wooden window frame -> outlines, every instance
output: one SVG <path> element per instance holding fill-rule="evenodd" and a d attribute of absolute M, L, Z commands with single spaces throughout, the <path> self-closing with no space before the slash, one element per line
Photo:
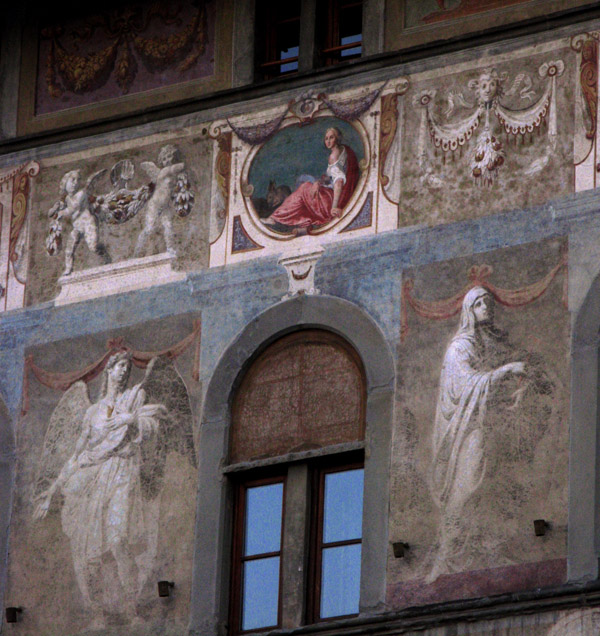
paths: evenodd
<path fill-rule="evenodd" d="M 235 423 L 241 423 L 239 396 L 243 395 L 245 384 L 272 359 L 268 352 L 277 355 L 283 348 L 301 343 L 324 343 L 341 349 L 356 368 L 360 382 L 358 440 L 339 444 L 329 442 L 318 449 L 318 455 L 313 455 L 314 449 L 289 451 L 281 455 L 266 455 L 258 459 L 246 459 L 229 465 L 224 470 L 229 476 L 233 506 L 231 544 L 229 631 L 230 636 L 240 636 L 278 629 L 286 629 L 338 619 L 343 616 L 320 619 L 321 573 L 323 548 L 362 543 L 364 539 L 323 544 L 324 498 L 325 475 L 334 473 L 364 468 L 364 440 L 366 425 L 366 375 L 362 361 L 353 346 L 343 338 L 327 330 L 310 328 L 287 334 L 269 343 L 250 360 L 245 374 L 240 379 L 231 405 L 232 427 L 230 434 L 230 448 L 235 434 Z M 277 554 L 265 553 L 260 557 L 276 556 L 280 557 L 278 612 L 277 625 L 242 631 L 243 601 L 243 568 L 246 561 L 243 556 L 245 538 L 246 494 L 250 487 L 284 482 L 280 549 Z M 361 446 L 341 450 L 344 444 Z M 347 614 L 342 618 L 349 618 L 357 614 Z M 363 486 L 363 507 L 365 495 Z"/>
<path fill-rule="evenodd" d="M 241 636 L 260 633 L 282 628 L 283 609 L 284 565 L 288 556 L 285 548 L 292 542 L 302 542 L 304 555 L 302 571 L 298 571 L 298 583 L 304 587 L 303 606 L 299 613 L 302 617 L 301 623 L 293 627 L 355 617 L 358 613 L 325 618 L 320 618 L 321 575 L 323 548 L 341 545 L 362 545 L 363 538 L 327 544 L 323 544 L 324 498 L 325 475 L 329 474 L 364 468 L 364 452 L 360 450 L 337 455 L 330 455 L 233 474 L 234 505 L 230 591 L 229 632 L 230 636 Z M 259 555 L 253 558 L 265 558 L 269 556 L 280 556 L 278 614 L 278 625 L 248 630 L 241 630 L 242 611 L 243 565 L 246 560 L 243 556 L 245 529 L 245 512 L 246 492 L 249 488 L 283 482 L 282 523 L 282 532 L 279 552 Z M 306 465 L 306 489 L 308 518 L 303 536 L 290 536 L 285 521 L 288 504 L 288 472 L 291 466 Z M 365 493 L 363 489 L 363 506 Z"/>
<path fill-rule="evenodd" d="M 329 66 L 360 58 L 362 55 L 362 49 L 364 44 L 361 26 L 361 38 L 360 42 L 341 44 L 340 28 L 341 22 L 340 16 L 342 9 L 361 6 L 364 13 L 364 1 L 360 0 L 351 1 L 337 0 L 328 0 L 328 4 L 324 26 L 325 31 L 322 30 L 319 39 L 323 45 L 319 48 L 319 57 L 322 66 Z M 341 52 L 348 49 L 356 48 L 357 46 L 361 46 L 361 54 L 350 56 L 347 58 L 341 58 Z"/>
<path fill-rule="evenodd" d="M 302 16 L 302 0 L 299 3 L 299 12 L 297 16 L 281 20 L 277 20 L 277 15 L 268 9 L 266 0 L 262 3 L 257 0 L 255 15 L 256 42 L 260 43 L 255 49 L 255 73 L 259 80 L 273 79 L 298 73 L 298 69 L 282 72 L 281 67 L 286 64 L 297 62 L 299 67 L 299 55 L 284 59 L 280 59 L 277 44 L 277 29 L 282 24 L 298 22 L 298 47 L 300 47 L 300 35 Z"/>
<path fill-rule="evenodd" d="M 229 634 L 233 636 L 258 633 L 278 629 L 281 625 L 282 603 L 282 578 L 283 552 L 285 532 L 286 490 L 287 473 L 279 468 L 275 471 L 271 471 L 268 476 L 261 472 L 261 476 L 254 474 L 248 478 L 243 475 L 235 480 L 234 487 L 234 510 L 232 544 L 232 561 L 230 588 Z M 283 483 L 280 548 L 277 552 L 254 555 L 249 558 L 243 556 L 244 548 L 246 517 L 246 494 L 248 489 L 278 483 Z M 250 630 L 242 630 L 243 592 L 243 570 L 245 562 L 274 556 L 279 556 L 280 561 L 279 566 L 278 601 L 277 624 Z"/>
<path fill-rule="evenodd" d="M 358 613 L 348 614 L 325 618 L 320 617 L 322 573 L 322 556 L 325 548 L 360 544 L 362 547 L 363 531 L 360 539 L 347 540 L 338 542 L 324 543 L 323 538 L 324 512 L 324 488 L 326 475 L 341 472 L 359 469 L 364 470 L 364 460 L 352 459 L 342 457 L 333 462 L 323 462 L 312 471 L 313 486 L 311 490 L 317 495 L 312 497 L 311 521 L 309 547 L 309 563 L 307 609 L 307 623 L 314 623 L 338 620 L 342 618 L 350 618 L 358 615 Z M 363 488 L 363 509 L 364 507 L 364 486 Z"/>

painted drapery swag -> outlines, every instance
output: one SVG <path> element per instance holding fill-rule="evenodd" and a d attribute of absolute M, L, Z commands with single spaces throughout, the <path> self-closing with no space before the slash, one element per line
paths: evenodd
<path fill-rule="evenodd" d="M 414 283 L 412 279 L 405 280 L 402 287 L 401 322 L 401 341 L 405 342 L 410 330 L 408 322 L 408 306 L 420 316 L 430 320 L 445 320 L 457 315 L 461 309 L 464 297 L 469 290 L 476 286 L 481 286 L 487 289 L 497 302 L 505 306 L 514 308 L 524 306 L 536 300 L 544 294 L 557 275 L 564 269 L 565 273 L 563 292 L 563 304 L 567 306 L 567 281 L 568 255 L 565 249 L 557 264 L 543 277 L 530 285 L 515 289 L 506 289 L 498 287 L 489 282 L 489 278 L 494 271 L 490 265 L 472 266 L 468 273 L 469 283 L 456 294 L 448 298 L 434 301 L 427 301 L 416 298 L 413 294 Z"/>
<path fill-rule="evenodd" d="M 123 94 L 128 93 L 136 77 L 138 69 L 137 57 L 151 73 L 159 73 L 172 68 L 182 73 L 192 67 L 204 53 L 206 45 L 206 10 L 203 2 L 199 4 L 192 20 L 180 31 L 166 38 L 149 36 L 151 21 L 158 19 L 164 26 L 175 23 L 179 18 L 181 7 L 173 7 L 165 2 L 158 2 L 145 11 L 132 11 L 130 7 L 120 8 L 112 14 L 100 14 L 90 17 L 71 35 L 76 42 L 88 40 L 101 27 L 108 36 L 108 45 L 102 50 L 85 56 L 78 53 L 77 47 L 70 48 L 63 42 L 64 29 L 54 25 L 45 27 L 42 31 L 42 38 L 50 40 L 50 47 L 46 62 L 46 84 L 49 95 L 56 100 L 66 91 L 78 94 L 84 94 L 102 87 L 114 75 Z"/>
<path fill-rule="evenodd" d="M 471 104 L 461 93 L 450 93 L 447 98 L 449 105 L 445 115 L 450 116 L 458 104 L 473 111 L 469 116 L 456 122 L 436 120 L 433 108 L 436 90 L 426 89 L 413 96 L 413 105 L 421 110 L 421 119 L 418 138 L 418 157 L 422 167 L 426 162 L 426 144 L 427 132 L 435 148 L 441 149 L 444 154 L 459 151 L 467 144 L 477 129 L 481 130 L 470 158 L 470 171 L 476 183 L 490 186 L 496 181 L 499 170 L 505 159 L 505 151 L 498 131 L 503 130 L 508 139 L 531 135 L 547 123 L 549 140 L 552 150 L 556 147 L 558 128 L 558 119 L 556 99 L 557 91 L 557 79 L 564 74 L 565 63 L 559 59 L 542 63 L 538 70 L 539 77 L 547 83 L 540 98 L 530 106 L 522 108 L 513 108 L 501 103 L 502 97 L 517 94 L 527 103 L 533 99 L 532 80 L 526 73 L 518 73 L 511 88 L 504 87 L 509 77 L 507 73 L 500 73 L 493 67 L 484 69 L 478 79 L 471 80 L 468 85 L 469 90 L 475 92 L 476 102 Z M 492 115 L 497 119 L 501 129 L 495 129 Z"/>
<path fill-rule="evenodd" d="M 41 384 L 55 390 L 66 391 L 78 381 L 90 382 L 102 372 L 111 356 L 120 351 L 126 351 L 130 353 L 132 362 L 137 368 L 146 369 L 152 359 L 162 357 L 169 359 L 175 359 L 191 346 L 195 347 L 192 376 L 197 382 L 199 378 L 199 361 L 201 330 L 201 320 L 194 320 L 192 331 L 180 341 L 165 349 L 157 351 L 141 351 L 133 349 L 121 338 L 115 338 L 107 341 L 105 354 L 84 368 L 76 371 L 63 373 L 45 370 L 34 363 L 33 356 L 29 355 L 25 359 L 23 386 L 22 415 L 26 414 L 29 407 L 29 374 L 32 373 Z"/>
<path fill-rule="evenodd" d="M 385 87 L 386 83 L 378 88 L 358 98 L 347 100 L 335 100 L 322 93 L 317 96 L 309 94 L 302 94 L 296 99 L 290 100 L 281 114 L 269 121 L 261 124 L 250 126 L 237 126 L 227 117 L 226 122 L 239 139 L 250 145 L 262 145 L 275 134 L 290 111 L 294 112 L 303 121 L 308 121 L 312 119 L 317 109 L 316 102 L 321 101 L 337 117 L 346 121 L 352 121 L 358 118 L 370 108 Z"/>

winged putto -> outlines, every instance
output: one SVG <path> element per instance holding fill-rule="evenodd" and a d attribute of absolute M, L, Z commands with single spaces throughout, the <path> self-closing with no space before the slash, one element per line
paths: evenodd
<path fill-rule="evenodd" d="M 130 185 L 135 176 L 135 168 L 132 160 L 124 159 L 114 164 L 110 171 L 103 169 L 92 173 L 83 184 L 83 169 L 71 170 L 63 175 L 59 188 L 59 200 L 48 210 L 49 226 L 45 244 L 48 255 L 58 254 L 63 246 L 63 235 L 67 234 L 64 250 L 65 254 L 64 277 L 72 274 L 76 249 L 83 241 L 90 251 L 98 255 L 105 265 L 113 260 L 101 238 L 103 224 L 123 224 L 142 214 L 142 229 L 138 236 L 133 256 L 145 256 L 150 238 L 156 234 L 162 235 L 168 253 L 176 255 L 172 224 L 172 219 L 175 214 L 181 217 L 189 216 L 195 198 L 185 166 L 178 149 L 172 144 L 168 144 L 159 149 L 158 166 L 151 161 L 141 162 L 142 171 L 148 175 L 150 182 L 135 188 Z M 103 194 L 97 191 L 108 174 L 111 188 Z"/>

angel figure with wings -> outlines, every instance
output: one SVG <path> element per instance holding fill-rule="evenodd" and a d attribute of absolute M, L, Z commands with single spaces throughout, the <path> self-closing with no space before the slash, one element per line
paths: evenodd
<path fill-rule="evenodd" d="M 81 188 L 81 171 L 78 169 L 67 172 L 62 178 L 60 184 L 60 199 L 48 210 L 48 216 L 51 220 L 49 233 L 46 242 L 46 249 L 51 254 L 58 252 L 62 241 L 63 221 L 71 221 L 71 231 L 67 240 L 65 252 L 65 268 L 62 274 L 66 276 L 72 273 L 75 252 L 83 237 L 89 249 L 100 256 L 105 264 L 111 263 L 111 259 L 107 250 L 100 240 L 99 235 L 99 221 L 93 211 L 93 207 L 95 199 L 91 193 L 94 185 L 107 173 L 106 169 L 93 173 Z"/>
<path fill-rule="evenodd" d="M 470 170 L 476 183 L 489 186 L 493 184 L 505 159 L 505 151 L 499 134 L 503 131 L 508 138 L 524 138 L 546 125 L 551 148 L 555 148 L 557 128 L 556 81 L 563 73 L 565 67 L 562 59 L 543 63 L 538 70 L 539 77 L 546 82 L 543 93 L 537 101 L 531 103 L 535 95 L 531 78 L 527 73 L 519 73 L 515 78 L 511 87 L 507 89 L 508 72 L 499 73 L 495 68 L 484 69 L 477 79 L 469 80 L 468 87 L 475 95 L 475 103 L 466 99 L 461 92 L 449 92 L 447 96 L 448 106 L 444 113 L 447 121 L 443 123 L 437 119 L 433 109 L 436 90 L 427 89 L 414 96 L 412 104 L 422 109 L 418 143 L 419 163 L 423 168 L 426 161 L 426 140 L 428 132 L 432 143 L 444 153 L 455 153 L 458 149 L 462 156 L 462 150 L 477 130 L 476 145 L 470 156 Z M 515 109 L 503 103 L 503 98 L 518 94 L 523 102 L 531 104 L 523 108 Z M 547 155 L 536 160 L 525 172 L 531 174 L 543 168 L 549 160 Z M 473 111 L 467 117 L 457 121 L 449 119 L 458 106 Z M 493 121 L 492 116 L 496 118 L 499 126 Z"/>
<path fill-rule="evenodd" d="M 194 197 L 189 185 L 188 177 L 185 171 L 185 164 L 181 159 L 179 150 L 172 144 L 167 144 L 160 149 L 158 157 L 158 166 L 150 161 L 141 163 L 142 169 L 147 173 L 153 184 L 153 192 L 145 207 L 144 227 L 138 238 L 134 253 L 134 257 L 142 257 L 146 251 L 148 243 L 154 234 L 162 230 L 167 252 L 172 255 L 176 254 L 172 223 L 172 203 L 174 203 L 176 214 L 181 217 L 187 216 L 191 210 Z"/>
<path fill-rule="evenodd" d="M 171 362 L 162 358 L 155 358 L 149 363 L 143 381 L 127 389 L 132 364 L 131 353 L 122 351 L 112 355 L 105 366 L 99 400 L 91 404 L 85 383 L 77 382 L 66 392 L 53 412 L 46 436 L 34 493 L 34 519 L 41 520 L 49 513 L 53 499 L 60 505 L 63 532 L 69 537 L 76 580 L 86 609 L 92 616 L 92 627 L 99 628 L 105 624 L 105 614 L 111 610 L 108 598 L 113 591 L 106 568 L 115 568 L 120 586 L 119 602 L 130 620 L 140 622 L 136 607 L 155 565 L 158 543 L 160 496 L 167 454 L 174 450 L 195 465 L 189 398 L 184 382 Z"/>

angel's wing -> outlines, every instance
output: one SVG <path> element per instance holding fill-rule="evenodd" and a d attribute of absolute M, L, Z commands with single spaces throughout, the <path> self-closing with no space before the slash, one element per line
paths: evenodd
<path fill-rule="evenodd" d="M 84 416 L 91 403 L 88 394 L 87 386 L 82 380 L 72 385 L 63 395 L 52 413 L 45 437 L 41 458 L 39 462 L 34 488 L 34 498 L 48 489 L 53 484 L 64 465 L 72 455 L 81 432 Z"/>
<path fill-rule="evenodd" d="M 110 180 L 113 186 L 117 186 L 122 181 L 128 182 L 133 179 L 135 172 L 133 161 L 126 159 L 117 162 L 112 168 L 110 174 Z"/>
<path fill-rule="evenodd" d="M 184 381 L 171 361 L 162 357 L 153 359 L 148 366 L 142 385 L 146 393 L 146 402 L 150 404 L 163 404 L 167 410 L 167 415 L 161 418 L 157 435 L 142 446 L 141 482 L 143 495 L 148 499 L 153 499 L 160 492 L 167 455 L 173 451 L 186 458 L 192 467 L 196 467 L 192 425 L 192 414 L 189 396 Z"/>
<path fill-rule="evenodd" d="M 146 162 L 142 162 L 141 165 L 142 171 L 143 169 L 153 182 L 156 182 L 160 170 L 151 160 Z"/>
<path fill-rule="evenodd" d="M 84 189 L 88 192 L 90 192 L 94 185 L 107 173 L 107 169 L 103 169 L 94 173 L 88 178 Z"/>

